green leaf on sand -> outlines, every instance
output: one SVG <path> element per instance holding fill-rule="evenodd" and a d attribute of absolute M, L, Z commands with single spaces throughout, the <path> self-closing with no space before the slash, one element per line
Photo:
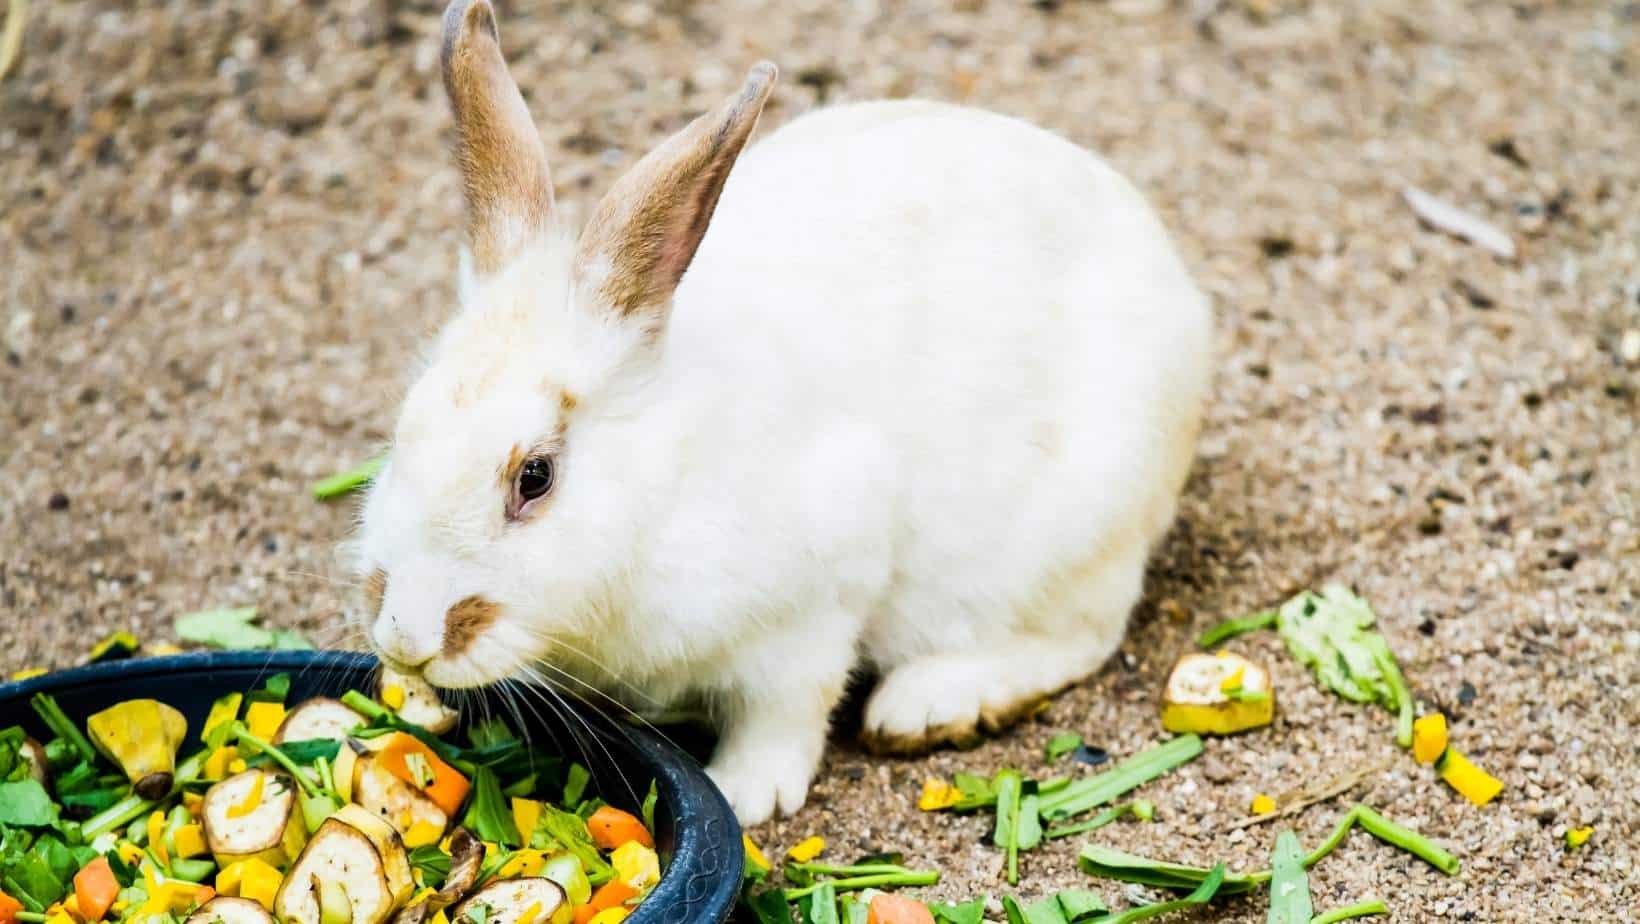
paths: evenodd
<path fill-rule="evenodd" d="M 1045 762 L 1051 764 L 1068 754 L 1074 751 L 1083 744 L 1083 738 L 1077 733 L 1062 733 L 1054 736 L 1048 741 L 1045 747 Z"/>
<path fill-rule="evenodd" d="M 258 613 L 256 606 L 209 609 L 179 616 L 175 622 L 175 633 L 180 640 L 227 650 L 310 650 L 314 647 L 300 633 L 284 629 L 270 630 L 256 624 Z"/>
<path fill-rule="evenodd" d="M 1270 906 L 1267 924 L 1308 924 L 1314 914 L 1302 847 L 1295 833 L 1285 829 L 1277 837 L 1272 855 L 1272 870 Z"/>

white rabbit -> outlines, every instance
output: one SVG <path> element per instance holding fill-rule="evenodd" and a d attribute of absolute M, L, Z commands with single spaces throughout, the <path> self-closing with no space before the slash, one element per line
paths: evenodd
<path fill-rule="evenodd" d="M 1212 315 L 1151 209 L 1128 182 L 1083 149 L 1026 123 L 972 109 L 914 101 L 837 106 L 803 117 L 740 156 L 776 79 L 772 65 L 758 64 L 737 93 L 640 160 L 599 203 L 579 238 L 560 227 L 543 147 L 501 55 L 488 2 L 456 0 L 445 14 L 444 77 L 457 121 L 470 246 L 460 304 L 403 405 L 388 463 L 368 495 L 358 547 L 373 599 L 373 642 L 387 662 L 444 687 L 470 687 L 545 670 L 571 691 L 593 687 L 638 704 L 704 703 L 723 732 L 709 770 L 746 824 L 801 807 L 847 677 L 861 665 L 883 674 L 864 715 L 868 744 L 900 751 L 969 739 L 1093 672 L 1118 646 L 1152 546 L 1168 528 L 1190 463 L 1211 365 Z"/>

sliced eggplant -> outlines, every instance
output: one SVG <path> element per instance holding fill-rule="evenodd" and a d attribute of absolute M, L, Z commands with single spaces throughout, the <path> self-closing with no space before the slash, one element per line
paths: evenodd
<path fill-rule="evenodd" d="M 438 892 L 428 900 L 439 902 L 437 908 L 447 907 L 463 899 L 476 883 L 485 858 L 485 848 L 483 842 L 465 827 L 456 827 L 449 840 L 450 867 L 443 884 Z"/>
<path fill-rule="evenodd" d="M 253 900 L 235 897 L 218 896 L 205 903 L 186 919 L 185 924 L 274 924 L 274 919 L 261 904 Z"/>
<path fill-rule="evenodd" d="M 32 738 L 25 738 L 18 750 L 18 757 L 27 765 L 29 777 L 43 785 L 47 784 L 48 776 L 48 763 L 44 747 L 39 742 Z"/>
<path fill-rule="evenodd" d="M 477 905 L 484 905 L 488 910 L 487 915 L 482 915 L 488 924 L 549 924 L 560 909 L 569 907 L 564 890 L 555 882 L 542 876 L 495 881 L 483 887 L 456 906 L 448 916 L 452 924 L 476 924 L 476 919 L 468 915 Z"/>
<path fill-rule="evenodd" d="M 360 756 L 355 760 L 351 784 L 351 799 L 370 813 L 386 821 L 402 836 L 408 834 L 419 823 L 431 824 L 441 832 L 449 825 L 449 818 L 443 810 L 420 790 L 387 770 L 373 756 Z"/>
<path fill-rule="evenodd" d="M 283 867 L 302 850 L 308 833 L 299 810 L 295 782 L 285 774 L 259 768 L 247 770 L 216 783 L 205 794 L 202 805 L 202 818 L 207 844 L 219 866 L 254 858 L 276 867 Z"/>
<path fill-rule="evenodd" d="M 372 843 L 381 859 L 384 873 L 396 907 L 408 902 L 415 888 L 408 853 L 398 832 L 384 820 L 356 804 L 348 804 L 336 813 L 333 818 L 358 830 Z"/>
<path fill-rule="evenodd" d="M 324 904 L 335 900 L 325 892 L 325 883 L 339 883 L 346 903 L 344 912 L 352 924 L 380 924 L 391 916 L 398 902 L 389 884 L 381 854 L 368 836 L 355 827 L 333 816 L 323 823 L 284 877 L 274 900 L 274 911 L 281 924 L 319 924 L 339 916 L 338 910 Z"/>
<path fill-rule="evenodd" d="M 460 714 L 443 703 L 434 687 L 420 677 L 402 674 L 383 668 L 380 672 L 378 687 L 378 698 L 395 710 L 402 719 L 420 726 L 436 735 L 445 733 L 455 727 Z"/>
<path fill-rule="evenodd" d="M 364 717 L 337 699 L 318 697 L 306 701 L 288 712 L 272 739 L 276 745 L 289 741 L 300 741 L 320 739 L 342 739 L 350 732 L 367 722 Z"/>

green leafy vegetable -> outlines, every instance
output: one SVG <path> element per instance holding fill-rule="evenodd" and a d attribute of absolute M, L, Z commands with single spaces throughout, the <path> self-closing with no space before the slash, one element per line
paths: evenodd
<path fill-rule="evenodd" d="M 412 868 L 421 872 L 421 881 L 427 887 L 436 889 L 441 887 L 450 870 L 451 857 L 439 849 L 438 844 L 426 844 L 412 849 L 407 853 Z"/>
<path fill-rule="evenodd" d="M 1109 910 L 1099 894 L 1088 890 L 1072 889 L 1059 892 L 1053 897 L 1058 903 L 1066 921 L 1070 924 L 1076 924 L 1093 915 L 1105 913 Z"/>
<path fill-rule="evenodd" d="M 534 832 L 530 835 L 529 846 L 536 849 L 547 849 L 557 845 L 576 856 L 581 862 L 591 881 L 595 884 L 606 881 L 614 874 L 609 863 L 602 858 L 592 840 L 585 821 L 575 814 L 548 804 L 543 807 Z"/>
<path fill-rule="evenodd" d="M 802 924 L 840 924 L 838 909 L 838 898 L 835 888 L 829 883 L 822 883 L 816 890 L 799 901 L 798 908 Z"/>
<path fill-rule="evenodd" d="M 862 863 L 843 866 L 815 863 L 788 863 L 785 868 L 785 875 L 796 887 L 783 890 L 787 901 L 796 901 L 825 885 L 839 893 L 870 888 L 934 885 L 939 881 L 939 872 L 915 870 L 893 863 Z"/>
<path fill-rule="evenodd" d="M 1011 885 L 1018 882 L 1019 830 L 1022 801 L 1023 778 L 1019 772 L 1014 770 L 1001 770 L 995 777 L 994 787 L 996 794 L 996 817 L 992 844 L 1005 850 L 1007 880 Z"/>
<path fill-rule="evenodd" d="M 991 778 L 968 773 L 958 773 L 954 774 L 952 782 L 963 798 L 951 807 L 953 811 L 968 811 L 994 805 L 996 801 L 996 790 Z"/>
<path fill-rule="evenodd" d="M 1040 816 L 1046 820 L 1061 819 L 1077 815 L 1109 802 L 1140 785 L 1158 777 L 1195 758 L 1202 752 L 1201 739 L 1193 734 L 1185 734 L 1134 756 L 1097 775 L 1072 782 L 1056 792 L 1042 797 L 1039 804 Z"/>
<path fill-rule="evenodd" d="M 496 775 L 487 767 L 477 767 L 472 780 L 473 800 L 462 823 L 482 840 L 519 848 L 525 844 L 522 834 L 518 830 L 507 801 L 502 794 Z"/>
<path fill-rule="evenodd" d="M 658 800 L 658 791 L 656 781 L 652 780 L 641 806 L 641 817 L 646 830 L 653 832 L 655 828 L 655 813 Z"/>
<path fill-rule="evenodd" d="M 1046 839 L 1055 839 L 1089 832 L 1114 822 L 1124 816 L 1130 814 L 1143 821 L 1150 821 L 1154 815 L 1154 805 L 1146 800 L 1134 800 L 1108 808 L 1091 819 L 1070 825 L 1051 827 L 1043 834 Z"/>
<path fill-rule="evenodd" d="M 1118 913 L 1109 914 L 1093 919 L 1089 924 L 1127 924 L 1206 904 L 1218 893 L 1226 877 L 1224 864 L 1219 864 L 1209 871 L 1195 890 L 1183 898 L 1166 902 L 1144 905 Z"/>
<path fill-rule="evenodd" d="M 1244 617 L 1230 619 L 1211 627 L 1200 635 L 1197 641 L 1200 647 L 1208 648 L 1227 640 L 1251 632 L 1275 627 L 1277 611 L 1271 610 Z"/>
<path fill-rule="evenodd" d="M 31 706 L 39 717 L 55 736 L 68 742 L 81 759 L 87 762 L 95 762 L 98 756 L 95 749 L 77 725 L 68 719 L 56 702 L 49 694 L 37 693 L 31 699 Z"/>
<path fill-rule="evenodd" d="M 1267 919 L 1268 924 L 1308 924 L 1314 913 L 1302 847 L 1296 835 L 1290 830 L 1284 830 L 1277 837 L 1272 855 L 1272 870 L 1270 907 Z"/>
<path fill-rule="evenodd" d="M 953 904 L 937 903 L 929 903 L 928 907 L 938 924 L 983 924 L 985 909 L 985 899 L 976 898 L 965 902 Z"/>
<path fill-rule="evenodd" d="M 328 500 L 347 495 L 370 482 L 379 474 L 386 461 L 385 456 L 373 458 L 350 469 L 327 477 L 311 485 L 311 494 L 318 500 Z"/>
<path fill-rule="evenodd" d="M 24 779 L 19 781 L 0 783 L 0 824 L 16 826 L 47 827 L 57 825 L 60 811 L 42 785 L 34 779 Z"/>
<path fill-rule="evenodd" d="M 185 641 L 226 650 L 310 650 L 313 646 L 300 634 L 290 630 L 270 630 L 255 624 L 258 614 L 256 606 L 209 609 L 179 616 L 175 621 L 174 630 L 178 638 Z"/>
<path fill-rule="evenodd" d="M 791 909 L 787 899 L 779 889 L 768 889 L 745 898 L 745 903 L 759 924 L 794 924 L 791 914 Z"/>
<path fill-rule="evenodd" d="M 590 779 L 590 773 L 586 767 L 577 762 L 571 764 L 568 771 L 562 797 L 562 804 L 566 806 L 576 806 L 581 802 Z"/>
<path fill-rule="evenodd" d="M 1077 733 L 1062 733 L 1054 736 L 1048 741 L 1045 747 L 1045 762 L 1050 764 L 1073 752 L 1083 744 L 1083 738 Z"/>
<path fill-rule="evenodd" d="M 1414 702 L 1395 659 L 1382 635 L 1372 629 L 1377 618 L 1368 604 L 1346 588 L 1336 585 L 1325 588 L 1320 594 L 1304 591 L 1286 602 L 1277 611 L 1276 626 L 1292 656 L 1310 668 L 1320 682 L 1344 698 L 1360 703 L 1377 703 L 1397 714 L 1397 742 L 1403 747 L 1411 747 Z"/>
<path fill-rule="evenodd" d="M 1375 899 L 1370 899 L 1361 902 L 1329 910 L 1312 918 L 1309 924 L 1336 924 L 1343 921 L 1372 915 L 1387 914 L 1389 910 L 1381 900 Z"/>

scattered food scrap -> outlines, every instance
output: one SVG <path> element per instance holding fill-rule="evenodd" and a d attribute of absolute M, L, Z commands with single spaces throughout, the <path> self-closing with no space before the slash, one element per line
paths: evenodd
<path fill-rule="evenodd" d="M 174 630 L 178 638 L 184 641 L 226 650 L 309 650 L 314 647 L 299 632 L 283 629 L 267 629 L 257 625 L 258 611 L 253 606 L 211 609 L 187 614 L 176 618 Z"/>
<path fill-rule="evenodd" d="M 1438 230 L 1476 245 L 1506 260 L 1515 260 L 1517 253 L 1515 241 L 1509 234 L 1490 222 L 1439 199 L 1420 189 L 1408 186 L 1401 192 L 1408 205 L 1421 220 Z"/>
<path fill-rule="evenodd" d="M 1220 652 L 1215 655 L 1192 653 L 1181 658 L 1172 670 L 1163 695 L 1161 717 L 1163 727 L 1169 732 L 1226 735 L 1270 724 L 1274 715 L 1274 700 L 1269 672 L 1241 655 Z"/>
<path fill-rule="evenodd" d="M 1267 794 L 1259 793 L 1252 800 L 1248 811 L 1255 815 L 1266 815 L 1273 814 L 1277 809 L 1277 805 L 1274 799 Z"/>
<path fill-rule="evenodd" d="M 1446 750 L 1448 741 L 1447 723 L 1444 714 L 1434 713 L 1419 718 L 1414 724 L 1413 735 L 1413 749 L 1415 760 L 1422 764 L 1434 764 Z"/>
<path fill-rule="evenodd" d="M 1052 764 L 1066 755 L 1073 753 L 1083 746 L 1084 742 L 1081 735 L 1074 733 L 1061 733 L 1052 737 L 1045 746 L 1045 762 Z"/>
<path fill-rule="evenodd" d="M 1564 834 L 1564 842 L 1567 850 L 1574 850 L 1584 845 L 1590 839 L 1595 829 L 1591 826 L 1581 826 L 1569 829 Z"/>
<path fill-rule="evenodd" d="M 824 839 L 818 836 L 810 836 L 788 850 L 788 857 L 796 862 L 805 863 L 814 860 L 823 853 L 826 847 L 826 843 Z"/>
<path fill-rule="evenodd" d="M 385 465 L 386 457 L 376 457 L 345 471 L 332 475 L 313 484 L 310 489 L 313 496 L 319 500 L 329 500 L 347 495 L 367 484 L 377 476 Z"/>
<path fill-rule="evenodd" d="M 1436 763 L 1436 769 L 1445 782 L 1477 806 L 1484 806 L 1499 794 L 1503 787 L 1502 781 L 1473 764 L 1455 748 L 1447 747 Z"/>

